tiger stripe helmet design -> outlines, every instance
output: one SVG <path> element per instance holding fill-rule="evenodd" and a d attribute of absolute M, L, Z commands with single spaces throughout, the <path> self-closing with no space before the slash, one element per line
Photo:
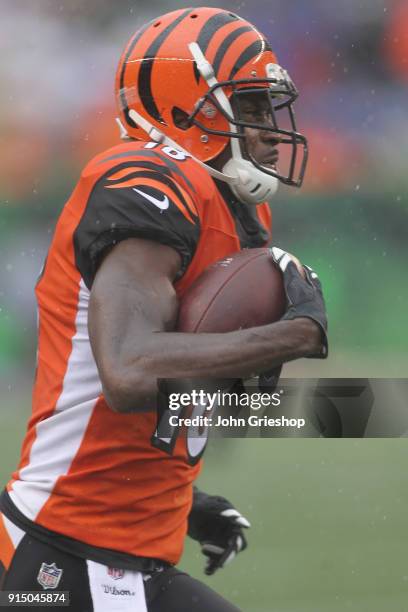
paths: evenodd
<path fill-rule="evenodd" d="M 275 192 L 278 180 L 290 185 L 301 186 L 307 158 L 307 143 L 305 137 L 297 132 L 292 106 L 298 92 L 289 76 L 277 63 L 277 59 L 265 38 L 253 25 L 231 12 L 215 8 L 188 8 L 171 12 L 153 20 L 139 29 L 129 41 L 120 60 L 116 77 L 116 97 L 124 133 L 132 138 L 153 140 L 180 147 L 204 165 L 213 176 L 230 183 L 241 198 L 252 203 L 263 201 L 270 192 Z M 291 153 L 287 171 L 260 165 L 245 149 L 244 127 L 254 127 L 271 131 L 277 134 L 280 143 L 289 145 Z M 265 91 L 271 110 L 269 124 L 246 123 L 240 115 L 238 92 Z M 231 144 L 231 161 L 220 173 L 207 164 L 223 152 Z M 282 108 L 289 112 L 289 121 L 284 130 L 278 123 L 278 113 Z M 299 147 L 303 149 L 303 158 L 298 153 Z"/>

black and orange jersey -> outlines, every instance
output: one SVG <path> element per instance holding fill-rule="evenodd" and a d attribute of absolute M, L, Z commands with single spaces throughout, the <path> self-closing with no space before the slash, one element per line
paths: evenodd
<path fill-rule="evenodd" d="M 176 564 L 181 554 L 192 497 L 192 484 L 200 469 L 200 460 L 194 460 L 185 438 L 179 437 L 170 455 L 151 442 L 157 425 L 155 413 L 121 414 L 113 412 L 105 402 L 87 331 L 88 305 L 94 277 L 103 255 L 117 243 L 130 237 L 141 237 L 172 246 L 182 256 L 182 269 L 175 285 L 179 297 L 206 267 L 215 261 L 244 247 L 259 246 L 267 243 L 270 225 L 270 209 L 266 203 L 250 209 L 226 197 L 225 185 L 217 185 L 202 166 L 179 151 L 151 143 L 132 141 L 115 147 L 97 156 L 85 168 L 58 221 L 42 275 L 36 287 L 39 315 L 38 360 L 33 395 L 33 409 L 22 451 L 19 467 L 8 484 L 1 508 L 11 521 L 23 516 L 34 529 L 55 533 L 85 547 L 88 558 L 112 563 L 112 554 L 118 566 L 136 557 L 150 557 Z"/>

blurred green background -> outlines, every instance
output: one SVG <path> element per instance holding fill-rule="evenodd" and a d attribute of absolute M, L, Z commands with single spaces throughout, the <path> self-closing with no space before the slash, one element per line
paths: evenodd
<path fill-rule="evenodd" d="M 262 29 L 301 92 L 296 106 L 299 127 L 310 139 L 310 161 L 304 187 L 299 192 L 282 187 L 273 203 L 274 243 L 294 253 L 317 270 L 323 281 L 329 314 L 331 351 L 328 361 L 304 360 L 285 366 L 285 377 L 408 377 L 407 198 L 408 116 L 408 6 L 404 0 L 341 0 L 335 5 L 324 0 L 243 1 L 207 2 L 237 12 Z M 0 36 L 4 44 L 0 60 L 0 432 L 0 480 L 5 483 L 16 464 L 30 406 L 30 388 L 34 372 L 36 315 L 33 290 L 59 213 L 87 159 L 119 140 L 114 122 L 113 77 L 120 51 L 133 31 L 151 17 L 184 5 L 178 2 L 85 0 L 32 0 L 28 3 L 3 0 Z M 203 489 L 230 497 L 251 521 L 250 548 L 231 566 L 208 582 L 247 612 L 407 611 L 408 569 L 404 540 L 407 497 L 405 469 L 407 453 L 406 440 L 269 440 L 218 440 L 211 443 L 200 483 Z M 181 566 L 202 579 L 203 562 L 195 544 L 188 542 Z"/>

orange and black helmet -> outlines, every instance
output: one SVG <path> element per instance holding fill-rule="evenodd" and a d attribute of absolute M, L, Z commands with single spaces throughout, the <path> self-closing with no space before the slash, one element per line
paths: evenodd
<path fill-rule="evenodd" d="M 289 144 L 292 151 L 288 171 L 283 174 L 276 169 L 266 168 L 251 160 L 263 172 L 269 173 L 288 184 L 299 186 L 303 178 L 307 154 L 306 139 L 297 132 L 292 106 L 298 92 L 286 72 L 277 65 L 277 60 L 265 37 L 251 24 L 233 13 L 216 8 L 186 8 L 165 14 L 140 28 L 129 41 L 120 60 L 116 77 L 116 95 L 121 122 L 130 138 L 151 139 L 153 129 L 169 138 L 202 162 L 213 160 L 227 147 L 232 138 L 240 139 L 242 148 L 244 128 L 249 126 L 274 131 L 281 142 Z M 238 93 L 248 91 L 265 91 L 271 106 L 271 119 L 267 125 L 242 121 L 239 111 Z M 289 118 L 283 127 L 278 124 L 277 116 L 280 109 L 286 109 Z M 299 167 L 298 145 L 303 148 L 303 157 Z"/>

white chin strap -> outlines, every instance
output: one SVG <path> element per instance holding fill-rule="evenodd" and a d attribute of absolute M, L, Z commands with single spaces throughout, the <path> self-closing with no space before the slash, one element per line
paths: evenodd
<path fill-rule="evenodd" d="M 232 157 L 224 166 L 220 172 L 193 156 L 176 142 L 157 129 L 147 120 L 134 110 L 130 108 L 129 115 L 133 121 L 146 132 L 153 141 L 167 145 L 180 150 L 192 157 L 214 177 L 228 183 L 235 196 L 243 203 L 254 205 L 270 200 L 277 191 L 279 183 L 277 178 L 259 170 L 250 161 L 243 158 L 238 138 L 231 137 L 231 145 Z M 193 42 L 188 45 L 190 51 L 197 65 L 198 70 L 210 88 L 218 84 L 212 65 L 206 59 L 197 43 Z M 229 100 L 221 87 L 214 90 L 214 95 L 221 106 L 228 116 L 233 117 L 233 112 Z M 229 123 L 229 131 L 236 133 L 237 131 L 235 124 Z"/>

